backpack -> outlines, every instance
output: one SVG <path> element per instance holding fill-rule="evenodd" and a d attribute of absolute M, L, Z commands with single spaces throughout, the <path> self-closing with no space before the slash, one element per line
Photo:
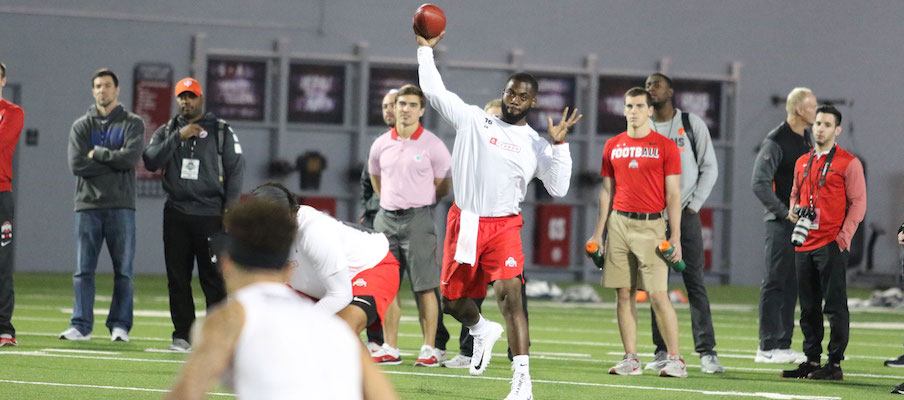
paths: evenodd
<path fill-rule="evenodd" d="M 217 154 L 218 179 L 221 184 L 224 183 L 224 173 L 223 156 L 225 139 L 224 134 L 228 127 L 228 124 L 222 119 L 217 119 L 217 131 L 215 135 Z M 173 117 L 167 124 L 165 128 L 164 136 L 168 137 L 173 130 L 178 117 Z"/>
<path fill-rule="evenodd" d="M 688 139 L 690 143 L 695 160 L 695 162 L 699 164 L 699 162 L 696 145 L 695 134 L 691 126 L 689 118 L 689 113 L 682 111 L 681 116 L 683 126 Z"/>

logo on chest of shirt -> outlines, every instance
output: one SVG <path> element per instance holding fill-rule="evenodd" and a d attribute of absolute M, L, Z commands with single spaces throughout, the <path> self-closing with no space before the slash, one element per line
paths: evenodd
<path fill-rule="evenodd" d="M 639 168 L 639 164 L 637 160 L 636 159 L 632 159 L 629 164 L 628 167 L 632 169 L 636 169 Z"/>
<path fill-rule="evenodd" d="M 610 158 L 612 160 L 623 158 L 652 158 L 656 159 L 660 158 L 659 152 L 659 148 L 651 147 L 632 146 L 630 147 L 618 147 L 612 150 Z"/>
<path fill-rule="evenodd" d="M 521 147 L 515 144 L 502 142 L 494 137 L 490 139 L 490 143 L 504 150 L 511 151 L 511 152 L 520 153 Z"/>
<path fill-rule="evenodd" d="M 489 128 L 493 123 L 491 119 L 489 118 L 485 118 L 483 127 L 485 128 Z"/>

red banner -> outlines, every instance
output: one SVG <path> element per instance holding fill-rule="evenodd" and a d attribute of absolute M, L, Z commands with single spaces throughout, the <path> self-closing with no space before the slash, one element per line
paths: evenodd
<path fill-rule="evenodd" d="M 713 210 L 710 208 L 701 208 L 699 212 L 702 228 L 702 232 L 704 255 L 705 261 L 704 266 L 704 270 L 710 270 L 712 267 L 712 259 L 714 235 L 713 228 Z"/>
<path fill-rule="evenodd" d="M 169 64 L 153 63 L 137 63 L 134 70 L 133 89 L 133 112 L 141 117 L 145 124 L 145 143 L 149 142 L 156 129 L 169 121 L 171 106 L 174 100 L 173 93 L 173 69 Z M 158 180 L 162 178 L 162 172 L 153 173 L 147 170 L 140 159 L 136 169 L 138 179 L 149 179 Z"/>
<path fill-rule="evenodd" d="M 331 197 L 303 197 L 301 203 L 301 204 L 309 206 L 327 214 L 335 218 L 337 213 L 337 208 L 336 199 Z"/>
<path fill-rule="evenodd" d="M 570 266 L 570 251 L 571 213 L 572 207 L 568 205 L 561 205 L 546 204 L 537 206 L 536 215 L 534 263 L 546 266 L 551 266 L 563 268 Z"/>

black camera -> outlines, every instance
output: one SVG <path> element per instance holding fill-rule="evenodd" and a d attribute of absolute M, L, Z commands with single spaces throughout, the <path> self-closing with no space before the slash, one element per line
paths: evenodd
<path fill-rule="evenodd" d="M 805 241 L 816 217 L 816 213 L 815 209 L 808 207 L 804 207 L 797 210 L 798 220 L 792 231 L 791 240 L 792 244 L 797 247 L 801 246 Z"/>

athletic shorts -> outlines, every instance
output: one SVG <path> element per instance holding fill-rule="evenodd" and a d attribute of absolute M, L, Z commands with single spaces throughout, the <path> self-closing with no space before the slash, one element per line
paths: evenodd
<path fill-rule="evenodd" d="M 480 217 L 477 239 L 476 265 L 464 264 L 455 261 L 454 257 L 458 238 L 460 210 L 454 203 L 448 213 L 444 246 L 440 288 L 444 297 L 453 300 L 464 297 L 475 298 L 482 298 L 486 296 L 487 286 L 491 281 L 510 279 L 523 274 L 524 257 L 520 233 L 523 222 L 521 214 L 503 217 Z"/>
<path fill-rule="evenodd" d="M 397 294 L 399 286 L 399 263 L 391 253 L 388 251 L 386 257 L 378 264 L 374 267 L 360 272 L 352 278 L 352 288 L 353 296 L 372 296 L 376 304 L 372 304 L 378 317 L 372 324 L 368 326 L 368 329 L 377 329 L 381 327 L 385 317 L 386 310 Z"/>
<path fill-rule="evenodd" d="M 382 209 L 377 213 L 374 222 L 374 229 L 384 234 L 389 241 L 390 250 L 399 262 L 401 267 L 399 273 L 401 277 L 407 270 L 412 286 L 412 290 L 417 293 L 438 288 L 440 283 L 440 267 L 437 255 L 437 243 L 436 228 L 434 222 L 434 210 L 433 206 L 428 206 L 396 211 L 389 211 Z"/>
<path fill-rule="evenodd" d="M 608 288 L 635 288 L 647 291 L 667 291 L 668 266 L 665 261 L 656 251 L 659 243 L 665 239 L 666 221 L 662 218 L 651 220 L 642 220 L 632 219 L 615 212 L 610 212 L 606 225 L 607 232 L 605 259 L 603 278 L 603 285 Z"/>

